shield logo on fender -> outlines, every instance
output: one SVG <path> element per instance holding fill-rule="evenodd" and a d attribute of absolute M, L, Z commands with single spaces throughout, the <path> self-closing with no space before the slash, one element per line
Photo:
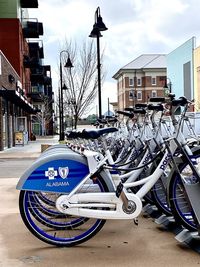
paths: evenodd
<path fill-rule="evenodd" d="M 64 179 L 67 178 L 69 172 L 69 168 L 67 167 L 59 167 L 58 170 L 60 176 L 62 176 L 60 177 Z"/>

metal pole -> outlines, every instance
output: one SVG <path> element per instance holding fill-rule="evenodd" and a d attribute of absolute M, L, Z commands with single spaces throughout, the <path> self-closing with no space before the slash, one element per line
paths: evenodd
<path fill-rule="evenodd" d="M 173 92 L 172 91 L 172 84 L 170 79 L 169 86 L 169 93 Z"/>
<path fill-rule="evenodd" d="M 98 35 L 97 33 L 97 38 L 96 36 L 97 40 L 97 63 L 98 79 L 98 98 L 99 118 L 102 118 L 101 100 L 101 71 L 100 56 L 100 41 L 99 43 L 100 30 Z"/>
<path fill-rule="evenodd" d="M 136 75 L 136 71 L 135 69 L 134 76 L 134 93 L 133 100 L 134 98 L 133 104 L 133 106 L 134 108 L 137 101 L 137 97 L 136 99 L 137 95 L 136 89 L 137 85 L 137 80 Z"/>
<path fill-rule="evenodd" d="M 59 140 L 61 140 L 61 90 L 59 87 L 58 91 L 59 95 L 58 94 L 59 100 Z"/>
<path fill-rule="evenodd" d="M 110 116 L 110 109 L 109 104 L 110 106 L 109 97 L 108 100 L 108 116 Z"/>
<path fill-rule="evenodd" d="M 63 96 L 62 81 L 62 68 L 61 59 L 61 55 L 62 51 L 60 54 L 60 131 L 61 129 L 60 134 L 60 141 L 63 141 L 64 139 L 64 132 L 63 117 Z"/>

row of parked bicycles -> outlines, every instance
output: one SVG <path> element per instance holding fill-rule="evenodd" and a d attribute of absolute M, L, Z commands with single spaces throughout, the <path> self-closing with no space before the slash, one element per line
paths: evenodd
<path fill-rule="evenodd" d="M 48 148 L 22 176 L 16 188 L 20 190 L 19 206 L 22 219 L 29 230 L 38 238 L 47 243 L 58 246 L 73 246 L 84 242 L 93 237 L 103 226 L 108 219 L 131 219 L 137 223 L 137 219 L 146 203 L 155 205 L 161 213 L 174 218 L 175 222 L 183 228 L 193 232 L 199 232 L 200 218 L 199 198 L 200 194 L 200 152 L 199 139 L 187 115 L 187 111 L 191 104 L 185 97 L 175 98 L 175 95 L 171 94 L 167 97 L 150 99 L 150 104 L 138 104 L 133 108 L 127 108 L 123 111 L 118 111 L 118 116 L 98 121 L 99 129 L 72 131 L 66 134 L 67 144 L 59 144 Z"/>

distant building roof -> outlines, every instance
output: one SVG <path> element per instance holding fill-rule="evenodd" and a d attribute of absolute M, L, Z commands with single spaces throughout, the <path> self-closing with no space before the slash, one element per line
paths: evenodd
<path fill-rule="evenodd" d="M 165 68 L 167 67 L 166 60 L 166 55 L 164 54 L 145 54 L 141 55 L 126 65 L 119 70 L 119 71 L 112 77 L 116 79 L 120 72 L 124 70 L 132 70 L 146 69 Z"/>

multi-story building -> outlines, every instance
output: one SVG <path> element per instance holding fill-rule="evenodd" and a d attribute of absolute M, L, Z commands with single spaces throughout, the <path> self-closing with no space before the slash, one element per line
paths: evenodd
<path fill-rule="evenodd" d="M 122 110 L 127 107 L 133 107 L 137 103 L 147 103 L 149 98 L 154 97 L 159 97 L 164 96 L 164 90 L 163 88 L 166 83 L 166 55 L 162 54 L 144 54 L 135 59 L 117 71 L 117 73 L 112 77 L 117 80 L 118 109 L 118 110 Z"/>
<path fill-rule="evenodd" d="M 178 97 L 184 96 L 188 99 L 194 101 L 194 106 L 190 107 L 190 111 L 200 111 L 200 46 L 196 47 L 196 37 L 192 37 L 186 41 L 171 52 L 167 56 L 167 73 L 168 81 L 173 92 Z"/>
<path fill-rule="evenodd" d="M 49 65 L 44 66 L 42 60 L 44 57 L 43 46 L 42 41 L 36 39 L 43 35 L 43 24 L 36 19 L 30 19 L 28 13 L 28 8 L 38 8 L 38 0 L 6 0 L 8 1 L 0 0 L 0 46 L 1 54 L 0 69 L 3 70 L 3 76 L 0 71 L 0 106 L 4 106 L 3 113 L 0 109 L 0 139 L 6 139 L 0 146 L 0 150 L 15 145 L 16 141 L 14 137 L 16 132 L 23 129 L 27 139 L 30 138 L 32 131 L 39 135 L 41 132 L 41 127 L 45 128 L 47 134 L 53 134 L 53 107 L 52 109 L 53 97 L 51 75 L 51 69 Z M 43 119 L 42 123 L 46 125 L 41 126 L 41 121 L 33 119 L 36 113 L 34 107 L 30 108 L 30 104 L 43 111 L 48 107 L 50 114 L 47 121 L 45 122 L 44 114 L 40 115 Z M 11 70 L 10 71 L 9 75 L 13 75 L 14 79 L 11 83 L 11 77 L 6 84 L 5 77 L 7 69 Z M 14 97 L 9 97 L 11 90 L 17 92 L 18 98 Z M 24 103 L 26 103 L 28 108 L 25 105 L 19 104 L 19 98 L 24 99 Z M 15 106 L 18 111 L 13 113 L 11 111 L 11 106 Z M 3 118 L 6 114 L 7 123 L 3 122 Z M 17 124 L 17 120 L 21 126 L 21 128 Z M 9 137 L 13 135 L 13 139 Z"/>
<path fill-rule="evenodd" d="M 198 47 L 194 49 L 194 97 L 195 107 L 195 111 L 200 111 L 200 46 L 198 46 Z"/>
<path fill-rule="evenodd" d="M 195 38 L 193 37 L 188 40 L 172 51 L 166 56 L 167 64 L 167 72 L 168 82 L 173 92 L 178 97 L 184 96 L 188 98 L 189 100 L 193 100 L 194 98 L 194 56 L 195 42 Z"/>
<path fill-rule="evenodd" d="M 13 146 L 17 142 L 19 142 L 19 134 L 20 130 L 24 141 L 26 142 L 28 137 L 26 129 L 27 127 L 27 122 L 26 118 L 31 114 L 36 112 L 32 105 L 28 102 L 21 85 L 21 78 L 0 49 L 0 150 L 3 150 L 4 148 Z M 17 134 L 16 138 L 15 138 L 15 134 Z M 18 141 L 15 139 L 18 137 Z"/>

